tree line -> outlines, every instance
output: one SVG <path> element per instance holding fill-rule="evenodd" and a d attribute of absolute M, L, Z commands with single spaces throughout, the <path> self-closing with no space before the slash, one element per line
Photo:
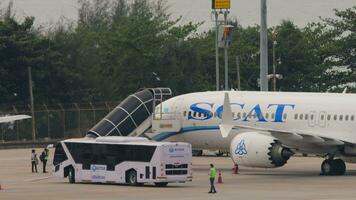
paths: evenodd
<path fill-rule="evenodd" d="M 176 95 L 191 92 L 215 89 L 215 33 L 213 29 L 202 33 L 196 30 L 202 23 L 180 23 L 180 18 L 174 20 L 167 11 L 167 5 L 162 1 L 134 0 L 129 3 L 124 0 L 79 0 L 79 16 L 76 22 L 61 21 L 47 28 L 34 27 L 35 18 L 30 16 L 18 19 L 13 11 L 11 3 L 0 11 L 0 104 L 29 104 L 28 79 L 28 67 L 31 67 L 34 86 L 35 104 L 41 104 L 115 100 L 120 100 L 141 88 L 158 87 L 170 87 Z M 351 91 L 356 91 L 355 79 L 356 75 L 356 6 L 345 10 L 335 10 L 335 18 L 322 19 L 317 23 L 311 23 L 302 28 L 298 27 L 291 21 L 286 20 L 274 27 L 269 28 L 269 70 L 272 71 L 272 33 L 276 33 L 276 57 L 278 58 L 277 73 L 284 76 L 277 84 L 278 90 L 285 91 L 341 92 L 347 85 Z M 235 20 L 230 20 L 234 27 L 232 45 L 229 50 L 229 81 L 232 88 L 237 88 L 235 57 L 239 56 L 241 72 L 241 86 L 243 90 L 258 90 L 259 66 L 259 25 L 243 27 Z M 221 76 L 223 75 L 223 62 L 221 62 Z"/>

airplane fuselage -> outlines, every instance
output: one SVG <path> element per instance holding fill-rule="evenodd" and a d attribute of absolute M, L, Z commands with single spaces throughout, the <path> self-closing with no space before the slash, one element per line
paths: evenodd
<path fill-rule="evenodd" d="M 229 93 L 233 118 L 233 123 L 237 125 L 244 125 L 268 129 L 286 130 L 307 133 L 314 137 L 332 138 L 333 142 L 338 141 L 352 144 L 356 144 L 356 95 L 352 94 L 324 93 L 304 93 L 282 92 L 256 92 L 234 91 L 227 91 Z M 240 133 L 252 131 L 250 129 L 234 128 L 231 133 L 227 138 L 223 138 L 220 133 L 218 125 L 221 123 L 221 117 L 223 110 L 224 95 L 226 91 L 201 92 L 182 95 L 170 99 L 162 103 L 162 113 L 173 113 L 180 122 L 181 128 L 179 132 L 156 132 L 153 139 L 159 140 L 180 141 L 190 142 L 195 148 L 201 148 L 227 150 L 233 137 Z M 335 149 L 325 145 L 310 143 L 305 138 L 305 142 L 285 140 L 284 144 L 294 148 L 301 152 L 312 153 L 322 153 L 326 151 L 335 151 Z"/>

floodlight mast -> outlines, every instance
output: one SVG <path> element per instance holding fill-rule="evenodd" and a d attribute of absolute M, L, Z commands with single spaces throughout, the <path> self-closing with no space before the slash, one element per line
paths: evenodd
<path fill-rule="evenodd" d="M 218 18 L 219 14 L 216 10 L 215 13 L 215 24 L 216 28 L 215 33 L 215 50 L 216 66 L 216 91 L 219 91 L 219 55 L 218 38 L 218 31 L 219 25 Z"/>
<path fill-rule="evenodd" d="M 220 32 L 219 28 L 221 28 L 220 25 L 224 24 L 224 29 L 226 25 L 227 27 L 227 22 L 230 6 L 231 0 L 212 0 L 212 5 L 213 13 L 215 16 L 215 27 L 216 25 L 215 32 L 215 47 L 216 67 L 216 90 L 219 91 L 220 89 L 220 85 L 219 74 L 220 76 L 219 67 L 219 47 L 223 48 L 224 48 L 225 72 L 225 90 L 228 90 L 228 51 L 227 49 L 230 44 L 226 44 L 228 43 L 225 33 L 225 28 L 224 31 L 224 37 L 222 42 L 224 42 L 225 43 L 221 47 L 219 43 L 220 38 L 219 36 L 219 32 Z M 224 19 L 223 21 L 219 21 L 219 17 L 220 13 L 224 15 Z M 230 34 L 230 28 L 227 33 Z"/>

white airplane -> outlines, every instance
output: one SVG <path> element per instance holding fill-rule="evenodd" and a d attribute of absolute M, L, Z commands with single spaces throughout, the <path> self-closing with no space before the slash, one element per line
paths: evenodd
<path fill-rule="evenodd" d="M 152 139 L 157 140 L 190 142 L 195 148 L 224 150 L 229 151 L 233 161 L 237 164 L 252 167 L 270 168 L 283 166 L 294 153 L 300 153 L 321 156 L 326 158 L 321 165 L 321 172 L 325 175 L 343 175 L 346 170 L 345 162 L 356 163 L 356 94 L 272 92 L 222 91 L 202 92 L 182 95 L 170 99 L 157 106 L 153 119 L 152 128 L 153 132 Z"/>
<path fill-rule="evenodd" d="M 10 116 L 4 116 L 0 117 L 0 123 L 7 123 L 19 120 L 28 119 L 32 117 L 28 115 L 12 115 Z"/>

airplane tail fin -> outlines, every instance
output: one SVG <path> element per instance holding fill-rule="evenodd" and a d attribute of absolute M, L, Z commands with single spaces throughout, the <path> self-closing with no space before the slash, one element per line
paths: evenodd
<path fill-rule="evenodd" d="M 222 137 L 225 138 L 228 136 L 231 131 L 233 127 L 233 125 L 232 121 L 233 121 L 232 117 L 232 113 L 231 106 L 229 98 L 229 94 L 226 92 L 225 94 L 224 101 L 222 117 L 222 121 L 220 125 L 219 126 Z"/>

